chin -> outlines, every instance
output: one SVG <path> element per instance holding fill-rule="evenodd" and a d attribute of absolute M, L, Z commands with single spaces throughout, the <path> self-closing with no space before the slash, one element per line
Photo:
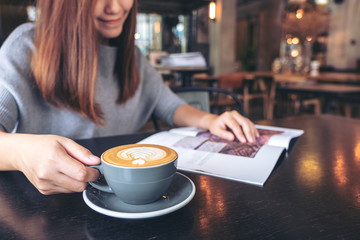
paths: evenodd
<path fill-rule="evenodd" d="M 119 27 L 111 29 L 102 29 L 102 32 L 100 29 L 99 33 L 105 38 L 110 39 L 119 37 L 121 34 L 123 29 L 122 25 L 121 27 Z"/>
<path fill-rule="evenodd" d="M 119 37 L 121 34 L 121 30 L 120 32 L 114 33 L 105 34 L 105 33 L 101 35 L 105 38 L 110 39 L 111 39 Z"/>

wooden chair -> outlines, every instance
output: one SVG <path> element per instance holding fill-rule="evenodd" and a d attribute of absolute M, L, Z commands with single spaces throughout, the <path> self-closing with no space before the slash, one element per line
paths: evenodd
<path fill-rule="evenodd" d="M 286 94 L 282 92 L 282 89 L 290 85 L 303 84 L 311 83 L 312 80 L 309 81 L 308 77 L 304 75 L 288 74 L 282 73 L 280 74 L 274 74 L 270 87 L 269 92 L 268 111 L 267 115 L 267 119 L 269 120 L 273 119 L 274 114 L 282 115 L 283 114 L 286 116 L 293 114 L 297 115 L 301 113 L 305 108 L 313 108 L 313 113 L 316 115 L 321 114 L 322 110 L 322 103 L 320 98 L 308 95 L 298 94 L 294 93 L 290 94 Z"/>
<path fill-rule="evenodd" d="M 290 94 L 287 96 L 279 96 L 275 103 L 281 108 L 281 106 L 287 106 L 286 111 L 286 115 L 291 115 L 292 112 L 294 115 L 298 115 L 302 113 L 306 108 L 312 107 L 312 108 L 314 115 L 318 115 L 322 113 L 321 105 L 321 101 L 320 98 L 318 98 L 310 97 L 310 98 L 297 95 L 298 94 Z"/>
<path fill-rule="evenodd" d="M 184 99 L 187 103 L 201 110 L 217 114 L 220 114 L 225 111 L 235 110 L 239 111 L 243 115 L 247 115 L 245 114 L 242 102 L 238 97 L 237 94 L 233 92 L 226 89 L 214 87 L 191 86 L 189 87 L 176 87 L 172 88 L 173 92 L 177 94 L 180 98 Z"/>
<path fill-rule="evenodd" d="M 349 96 L 345 97 L 345 96 L 338 99 L 340 105 L 343 107 L 344 111 L 344 116 L 350 118 L 354 116 L 353 112 L 355 113 L 356 111 L 354 110 L 359 109 L 360 105 L 360 96 Z"/>
<path fill-rule="evenodd" d="M 264 81 L 260 78 L 252 78 L 250 79 L 246 78 L 244 74 L 240 72 L 233 73 L 225 74 L 219 76 L 219 82 L 218 84 L 219 88 L 223 88 L 233 92 L 237 93 L 239 99 L 243 100 L 244 108 L 245 115 L 249 115 L 250 109 L 250 100 L 257 99 L 261 99 L 263 102 L 263 112 L 264 118 L 266 118 L 267 110 L 268 91 Z"/>
<path fill-rule="evenodd" d="M 216 114 L 220 114 L 227 110 L 234 110 L 238 111 L 242 115 L 247 116 L 244 112 L 242 102 L 234 92 L 228 90 L 214 87 L 190 86 L 188 87 L 175 87 L 171 88 L 173 92 L 177 94 L 181 98 L 185 100 L 188 104 L 201 110 L 206 112 L 210 112 Z M 159 123 L 156 117 L 152 116 L 151 120 L 152 120 L 155 131 L 159 131 L 160 129 Z M 222 99 L 231 99 L 231 101 L 224 102 Z"/>

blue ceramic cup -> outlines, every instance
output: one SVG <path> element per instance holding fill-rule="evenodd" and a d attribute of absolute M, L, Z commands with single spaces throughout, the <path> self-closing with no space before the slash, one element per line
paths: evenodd
<path fill-rule="evenodd" d="M 159 199 L 166 191 L 170 185 L 176 172 L 178 155 L 175 150 L 164 146 L 151 144 L 131 144 L 112 148 L 104 152 L 101 156 L 101 164 L 92 167 L 97 168 L 104 176 L 107 184 L 102 184 L 98 182 L 89 182 L 94 187 L 105 192 L 113 193 L 123 202 L 136 205 L 151 203 Z"/>

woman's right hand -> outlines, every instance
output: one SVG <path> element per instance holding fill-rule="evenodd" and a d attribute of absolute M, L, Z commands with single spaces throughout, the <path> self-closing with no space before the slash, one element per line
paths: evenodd
<path fill-rule="evenodd" d="M 100 159 L 92 154 L 89 150 L 83 147 L 72 140 L 67 138 L 53 135 L 12 134 L 0 132 L 0 143 L 6 141 L 5 146 L 0 147 L 2 154 L 0 158 L 1 170 L 17 170 L 22 171 L 32 184 L 43 194 L 67 193 L 83 191 L 87 187 L 87 182 L 97 180 L 99 176 L 99 171 L 85 165 L 95 165 L 100 163 Z M 6 155 L 7 159 L 3 159 Z"/>

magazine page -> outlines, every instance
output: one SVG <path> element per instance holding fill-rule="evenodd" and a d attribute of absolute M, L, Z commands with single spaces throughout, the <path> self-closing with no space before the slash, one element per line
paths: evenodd
<path fill-rule="evenodd" d="M 299 129 L 295 129 L 276 127 L 271 126 L 255 125 L 258 130 L 259 130 L 260 134 L 260 135 L 264 135 L 268 138 L 266 144 L 274 146 L 278 146 L 286 148 L 286 150 L 288 150 L 290 142 L 293 138 L 296 138 L 300 136 L 304 133 L 304 131 Z"/>
<path fill-rule="evenodd" d="M 261 146 L 267 144 L 269 145 L 283 147 L 288 150 L 291 139 L 301 136 L 304 132 L 303 130 L 286 128 L 259 125 L 255 125 L 258 130 L 260 134 L 260 138 L 256 139 Z M 206 135 L 206 130 L 201 129 L 193 127 L 183 127 L 181 128 L 176 128 L 169 130 L 170 132 L 184 135 L 189 136 L 197 136 Z"/>
<path fill-rule="evenodd" d="M 194 128 L 180 128 L 165 132 L 161 132 L 153 135 L 141 141 L 140 143 L 158 144 L 167 146 L 176 150 L 179 156 L 178 163 L 178 169 L 182 170 L 193 171 L 249 183 L 262 186 L 272 171 L 276 163 L 284 150 L 284 147 L 266 145 L 267 141 L 271 138 L 271 134 L 282 134 L 277 131 L 263 130 L 258 142 L 254 144 L 245 143 L 240 143 L 237 141 L 226 141 L 215 136 L 206 131 Z"/>

